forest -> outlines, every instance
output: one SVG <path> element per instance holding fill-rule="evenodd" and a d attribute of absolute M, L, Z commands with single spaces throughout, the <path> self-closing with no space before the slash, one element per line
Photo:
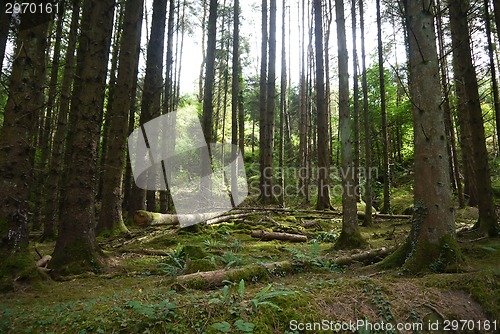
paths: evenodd
<path fill-rule="evenodd" d="M 0 333 L 438 333 L 498 333 L 500 329 L 500 99 L 499 90 L 500 0 L 33 0 L 26 2 L 1 0 L 0 25 Z"/>

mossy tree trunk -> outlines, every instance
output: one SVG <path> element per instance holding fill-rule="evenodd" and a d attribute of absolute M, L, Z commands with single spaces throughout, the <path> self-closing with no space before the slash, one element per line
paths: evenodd
<path fill-rule="evenodd" d="M 30 218 L 29 207 L 30 190 L 33 183 L 32 173 L 33 167 L 33 162 L 30 158 L 31 143 L 34 132 L 33 123 L 34 119 L 43 107 L 43 87 L 45 80 L 45 53 L 47 41 L 47 31 L 51 17 L 46 14 L 23 14 L 16 42 L 16 57 L 13 63 L 10 80 L 8 101 L 4 113 L 4 122 L 0 132 L 0 268 L 1 272 L 0 289 L 11 288 L 14 280 L 18 278 L 28 278 L 35 269 L 35 264 L 28 253 L 29 222 Z"/>
<path fill-rule="evenodd" d="M 358 248 L 364 246 L 364 243 L 359 232 L 357 218 L 357 211 L 354 181 L 354 165 L 353 163 L 351 126 L 349 100 L 348 65 L 348 57 L 346 41 L 346 33 L 344 8 L 342 0 L 336 0 L 336 10 L 338 53 L 339 81 L 339 122 L 341 141 L 341 157 L 342 179 L 342 205 L 343 213 L 341 234 L 335 245 L 336 249 L 345 248 Z M 315 4 L 320 5 L 320 1 L 316 0 Z"/>
<path fill-rule="evenodd" d="M 136 50 L 142 24 L 142 17 L 144 0 L 132 0 L 125 3 L 124 26 L 120 43 L 118 74 L 114 92 L 114 102 L 107 115 L 110 121 L 109 128 L 108 147 L 102 149 L 107 151 L 103 174 L 102 207 L 96 231 L 97 233 L 106 232 L 112 233 L 119 232 L 129 232 L 124 224 L 122 216 L 122 172 L 125 166 L 125 152 L 127 133 L 127 129 L 134 75 L 138 62 L 138 56 Z"/>
<path fill-rule="evenodd" d="M 448 164 L 444 118 L 441 108 L 441 101 L 439 75 L 439 69 L 434 28 L 434 15 L 432 11 L 431 0 L 405 0 L 404 3 L 409 42 L 410 80 L 410 91 L 413 107 L 415 158 L 414 216 L 412 228 L 405 244 L 383 263 L 387 265 L 393 264 L 402 265 L 411 272 L 439 271 L 444 270 L 455 264 L 460 258 L 459 250 L 456 244 L 454 218 L 451 197 L 450 173 Z"/>
<path fill-rule="evenodd" d="M 115 5 L 114 0 L 86 0 L 83 5 L 82 27 L 78 45 L 76 74 L 71 104 L 67 145 L 66 179 L 62 196 L 61 211 L 61 223 L 51 265 L 61 274 L 78 273 L 99 268 L 101 260 L 100 252 L 95 237 L 95 176 L 97 172 L 97 148 L 100 135 L 100 113 L 103 106 L 107 68 L 113 23 L 113 17 Z"/>

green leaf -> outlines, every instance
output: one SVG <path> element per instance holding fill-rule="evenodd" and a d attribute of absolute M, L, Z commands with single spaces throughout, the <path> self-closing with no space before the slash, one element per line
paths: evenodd
<path fill-rule="evenodd" d="M 239 288 L 238 292 L 240 297 L 243 297 L 245 293 L 245 282 L 242 278 L 239 284 Z"/>
<path fill-rule="evenodd" d="M 253 333 L 254 328 L 255 326 L 253 323 L 245 322 L 241 319 L 237 319 L 234 324 L 237 328 L 245 333 Z"/>
<path fill-rule="evenodd" d="M 231 325 L 227 322 L 223 322 L 219 323 L 215 323 L 210 326 L 224 333 L 228 333 L 231 332 Z"/>

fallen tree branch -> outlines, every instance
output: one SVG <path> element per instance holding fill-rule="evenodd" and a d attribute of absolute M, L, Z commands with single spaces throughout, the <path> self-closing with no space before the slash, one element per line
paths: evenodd
<path fill-rule="evenodd" d="M 213 271 L 200 272 L 179 276 L 176 279 L 175 283 L 180 286 L 185 288 L 208 289 L 224 285 L 226 281 L 237 282 L 242 279 L 249 281 L 264 279 L 273 273 L 279 272 L 280 276 L 294 271 L 294 262 L 290 260 L 258 264 L 251 265 L 246 267 L 234 269 L 221 269 Z M 382 248 L 353 254 L 349 256 L 343 256 L 332 259 L 338 265 L 347 265 L 354 262 L 373 260 L 380 257 L 381 258 L 390 254 L 396 248 Z M 301 267 L 305 264 L 302 261 Z"/>
<path fill-rule="evenodd" d="M 376 213 L 371 216 L 375 219 L 377 218 L 386 219 L 410 219 L 413 217 L 410 215 L 402 215 L 384 214 Z M 359 212 L 357 213 L 358 219 L 364 219 L 365 215 L 365 213 L 363 212 Z"/>
<path fill-rule="evenodd" d="M 306 242 L 307 240 L 307 236 L 298 234 L 294 234 L 278 232 L 268 232 L 261 230 L 255 230 L 251 232 L 251 236 L 254 238 L 258 238 L 262 240 L 278 240 L 296 242 Z"/>
<path fill-rule="evenodd" d="M 186 214 L 182 215 L 174 214 L 165 214 L 140 210 L 135 212 L 133 218 L 134 224 L 145 227 L 150 226 L 179 225 L 179 218 L 181 218 L 185 221 L 190 222 L 205 222 L 205 224 L 215 224 L 249 216 L 255 214 L 255 212 L 237 213 L 233 213 L 227 212 L 215 217 L 214 218 L 213 213 L 205 214 Z"/>
<path fill-rule="evenodd" d="M 366 251 L 350 255 L 351 256 L 343 256 L 333 259 L 337 265 L 346 265 L 350 264 L 354 262 L 363 262 L 374 259 L 378 257 L 384 257 L 390 254 L 395 248 L 388 248 L 382 247 L 382 248 Z"/>

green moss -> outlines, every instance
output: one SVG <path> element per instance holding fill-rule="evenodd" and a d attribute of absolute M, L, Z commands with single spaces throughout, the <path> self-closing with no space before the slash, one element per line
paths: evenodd
<path fill-rule="evenodd" d="M 207 254 L 203 249 L 201 246 L 193 245 L 185 245 L 184 247 L 184 251 L 186 255 L 186 257 L 191 259 L 194 260 L 206 258 Z"/>
<path fill-rule="evenodd" d="M 195 278 L 185 282 L 184 286 L 185 285 L 188 288 L 199 290 L 202 290 L 207 288 L 208 287 L 208 283 L 205 279 L 201 278 Z"/>
<path fill-rule="evenodd" d="M 92 272 L 99 273 L 104 265 L 102 261 L 103 259 L 103 253 L 98 250 L 91 249 L 88 244 L 83 241 L 77 241 L 79 242 L 74 242 L 67 246 L 63 254 L 59 255 L 55 254 L 50 264 L 50 267 L 55 269 L 57 274 L 65 276 L 66 275 L 80 274 L 86 272 Z"/>
<path fill-rule="evenodd" d="M 36 268 L 35 261 L 28 250 L 21 250 L 13 255 L 9 252 L 0 256 L 0 292 L 8 291 L 13 289 L 16 283 L 24 282 L 30 284 L 40 280 L 42 278 L 47 277 Z"/>
<path fill-rule="evenodd" d="M 212 271 L 217 269 L 215 263 L 207 259 L 197 259 L 199 260 L 194 260 L 186 262 L 186 269 L 185 274 L 189 274 L 193 273 L 200 272 Z"/>
<path fill-rule="evenodd" d="M 409 252 L 411 244 L 407 240 L 398 248 L 391 254 L 388 256 L 382 261 L 376 264 L 377 267 L 381 269 L 387 269 L 394 268 L 402 266 L 405 262 Z"/>
<path fill-rule="evenodd" d="M 355 231 L 357 232 L 353 234 L 348 234 L 343 231 L 342 231 L 339 237 L 335 243 L 333 247 L 333 249 L 337 250 L 342 249 L 355 249 L 366 248 L 369 244 L 364 240 L 359 231 Z"/>
<path fill-rule="evenodd" d="M 227 274 L 228 280 L 234 282 L 238 282 L 242 279 L 246 281 L 262 281 L 268 278 L 268 274 L 267 269 L 258 265 L 240 269 L 234 272 Z"/>

